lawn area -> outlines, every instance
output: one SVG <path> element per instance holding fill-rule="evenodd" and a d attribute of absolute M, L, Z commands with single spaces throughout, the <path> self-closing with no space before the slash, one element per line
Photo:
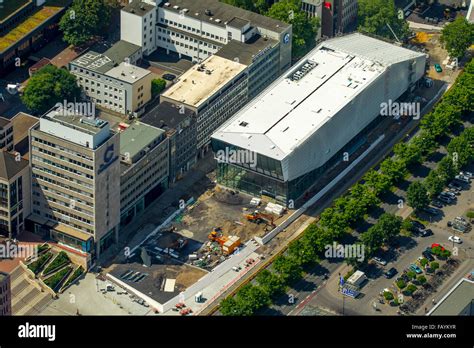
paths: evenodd
<path fill-rule="evenodd" d="M 42 267 L 46 264 L 53 255 L 51 252 L 47 252 L 41 256 L 35 261 L 28 265 L 28 268 L 33 272 L 36 274 L 37 274 L 41 271 Z"/>
<path fill-rule="evenodd" d="M 61 251 L 56 257 L 48 266 L 44 271 L 43 274 L 47 275 L 53 271 L 58 269 L 67 264 L 70 263 L 69 257 L 67 255 L 64 251 Z"/>
<path fill-rule="evenodd" d="M 48 286 L 54 291 L 55 291 L 59 288 L 60 284 L 72 270 L 72 266 L 69 266 L 56 273 L 44 281 L 44 283 Z"/>

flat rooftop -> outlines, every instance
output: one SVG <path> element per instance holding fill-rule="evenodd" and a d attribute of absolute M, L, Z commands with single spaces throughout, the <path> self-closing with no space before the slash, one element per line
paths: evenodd
<path fill-rule="evenodd" d="M 50 121 L 58 123 L 65 126 L 88 134 L 93 135 L 100 133 L 104 127 L 108 126 L 108 122 L 104 120 L 97 118 L 94 119 L 86 116 L 82 116 L 71 112 L 67 110 L 59 109 L 54 109 L 42 117 Z"/>
<path fill-rule="evenodd" d="M 192 106 L 197 108 L 210 97 L 219 91 L 223 87 L 230 82 L 243 71 L 247 68 L 245 65 L 238 62 L 213 55 L 200 64 L 194 66 L 179 77 L 178 81 L 165 92 L 162 96 L 173 100 L 177 102 Z M 203 69 L 199 68 L 203 65 Z"/>
<path fill-rule="evenodd" d="M 217 26 L 226 27 L 226 24 L 232 21 L 236 27 L 242 26 L 244 22 L 250 22 L 252 26 L 263 28 L 274 32 L 281 33 L 288 29 L 290 25 L 281 21 L 233 6 L 217 0 L 165 0 L 160 6 L 169 11 L 173 11 L 177 13 L 184 9 L 188 9 L 186 16 L 210 23 Z M 206 15 L 205 10 L 210 10 L 212 15 Z M 165 6 L 165 3 L 169 3 L 169 6 Z M 220 19 L 220 22 L 215 21 Z"/>
<path fill-rule="evenodd" d="M 276 46 L 278 42 L 275 40 L 263 37 L 259 35 L 255 35 L 254 37 L 247 42 L 243 42 L 232 40 L 220 49 L 215 55 L 224 58 L 231 60 L 238 60 L 241 64 L 248 65 L 252 64 L 254 57 L 267 48 Z"/>
<path fill-rule="evenodd" d="M 422 54 L 359 34 L 354 34 L 326 41 L 312 51 L 283 76 L 278 79 L 261 94 L 215 132 L 213 138 L 253 151 L 274 159 L 281 160 L 287 156 L 335 115 L 358 94 L 383 74 L 389 65 L 406 59 L 418 57 Z M 299 74 L 299 78 L 294 77 Z"/>
<path fill-rule="evenodd" d="M 105 75 L 119 80 L 128 83 L 132 84 L 151 74 L 151 71 L 129 64 L 123 62 L 116 67 L 109 70 Z"/>
<path fill-rule="evenodd" d="M 69 0 L 49 0 L 38 10 L 34 12 L 25 19 L 23 20 L 8 32 L 0 38 L 0 52 L 2 52 L 26 37 L 32 32 L 55 16 L 69 4 Z"/>
<path fill-rule="evenodd" d="M 141 1 L 137 0 L 133 0 L 133 1 L 123 8 L 122 10 L 126 12 L 140 16 L 143 16 L 154 9 L 156 7 L 148 3 Z"/>
<path fill-rule="evenodd" d="M 156 128 L 152 126 L 142 123 L 133 123 L 125 130 L 120 133 L 120 154 L 128 154 L 129 158 L 133 158 L 146 147 L 148 146 L 158 138 L 162 136 L 164 132 L 164 130 Z"/>
<path fill-rule="evenodd" d="M 2 2 L 2 6 L 0 8 L 0 23 L 2 22 L 28 4 L 32 2 L 32 0 L 16 0 L 12 1 L 4 1 Z"/>
<path fill-rule="evenodd" d="M 107 50 L 104 52 L 99 52 L 92 50 L 89 51 L 72 61 L 71 63 L 84 68 L 103 74 L 117 66 L 124 63 L 125 59 L 136 53 L 141 49 L 139 46 L 120 40 Z"/>
<path fill-rule="evenodd" d="M 159 104 L 144 115 L 140 118 L 140 122 L 162 129 L 166 130 L 175 129 L 185 120 L 193 116 L 195 112 L 193 112 L 187 108 L 184 108 L 182 113 L 178 105 L 165 101 Z"/>
<path fill-rule="evenodd" d="M 470 315 L 474 315 L 474 281 L 462 278 L 438 303 L 429 313 L 429 315 L 452 315 L 456 316 L 460 314 L 467 306 L 470 306 Z"/>

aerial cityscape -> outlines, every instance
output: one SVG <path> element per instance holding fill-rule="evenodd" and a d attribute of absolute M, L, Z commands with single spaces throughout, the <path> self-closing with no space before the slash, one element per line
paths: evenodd
<path fill-rule="evenodd" d="M 54 323 L 55 317 L 121 316 L 152 317 L 272 317 L 336 317 L 421 318 L 474 316 L 474 173 L 474 1 L 466 0 L 0 0 L 0 327 L 15 317 L 33 317 Z M 14 337 L 56 339 L 54 332 L 40 332 L 30 323 L 22 321 Z M 423 338 L 455 339 L 457 334 L 438 327 Z"/>

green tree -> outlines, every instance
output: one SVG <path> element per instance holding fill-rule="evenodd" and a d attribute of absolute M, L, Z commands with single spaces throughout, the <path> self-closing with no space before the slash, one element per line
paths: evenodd
<path fill-rule="evenodd" d="M 153 79 L 151 83 L 151 92 L 153 97 L 161 93 L 166 87 L 166 81 L 163 79 Z"/>
<path fill-rule="evenodd" d="M 303 271 L 301 265 L 298 261 L 293 258 L 281 255 L 277 257 L 273 263 L 273 267 L 276 272 L 280 275 L 285 284 L 289 284 L 293 283 L 301 278 Z"/>
<path fill-rule="evenodd" d="M 420 147 L 406 143 L 402 142 L 398 143 L 394 146 L 394 152 L 396 156 L 404 162 L 407 167 L 420 163 L 422 159 L 422 152 Z"/>
<path fill-rule="evenodd" d="M 277 274 L 273 273 L 266 269 L 263 269 L 256 277 L 256 281 L 263 290 L 267 293 L 270 298 L 275 298 L 283 294 L 285 290 L 285 286 L 281 278 Z"/>
<path fill-rule="evenodd" d="M 384 238 L 384 234 L 382 230 L 376 225 L 370 227 L 367 231 L 361 234 L 360 239 L 363 244 L 364 244 L 368 251 L 367 256 L 371 255 L 378 249 L 383 245 Z"/>
<path fill-rule="evenodd" d="M 457 167 L 451 156 L 446 156 L 439 162 L 437 170 L 444 180 L 446 182 L 453 179 L 455 176 L 457 172 Z"/>
<path fill-rule="evenodd" d="M 395 33 L 399 40 L 404 40 L 408 35 L 409 31 L 407 22 L 403 18 L 399 18 L 398 9 L 395 7 L 394 0 L 358 0 L 358 16 L 359 30 L 384 37 L 394 40 L 396 39 L 389 28 L 389 25 Z"/>
<path fill-rule="evenodd" d="M 311 242 L 306 235 L 302 235 L 304 236 L 297 240 L 290 243 L 288 250 L 289 255 L 294 258 L 298 260 L 301 265 L 309 264 L 316 261 L 317 254 L 315 249 Z"/>
<path fill-rule="evenodd" d="M 467 49 L 473 44 L 474 40 L 474 24 L 468 22 L 464 16 L 458 16 L 453 22 L 449 23 L 442 28 L 440 40 L 443 45 L 446 49 L 451 57 L 463 57 Z"/>
<path fill-rule="evenodd" d="M 80 97 L 81 93 L 80 87 L 78 87 L 75 76 L 70 73 L 65 69 L 60 69 L 53 65 L 49 65 L 41 69 L 31 77 L 26 88 L 21 98 L 23 102 L 32 112 L 40 114 L 44 113 L 50 109 L 59 102 L 63 103 L 64 100 L 70 101 L 74 101 Z"/>
<path fill-rule="evenodd" d="M 319 18 L 309 18 L 301 9 L 301 0 L 282 0 L 275 3 L 271 6 L 266 15 L 270 17 L 287 23 L 292 24 L 292 31 L 293 35 L 292 50 L 293 58 L 297 59 L 303 56 L 316 45 L 316 36 L 320 26 Z"/>
<path fill-rule="evenodd" d="M 429 194 L 430 198 L 434 199 L 433 198 L 443 191 L 444 187 L 446 183 L 445 178 L 436 170 L 432 170 L 428 175 L 424 181 L 424 184 Z"/>
<path fill-rule="evenodd" d="M 407 170 L 405 164 L 402 160 L 396 159 L 398 160 L 395 160 L 391 158 L 386 158 L 380 165 L 380 169 L 382 173 L 388 176 L 393 184 L 397 183 L 404 178 L 404 177 L 407 173 Z"/>
<path fill-rule="evenodd" d="M 81 45 L 89 41 L 95 36 L 101 36 L 108 31 L 106 30 L 110 24 L 111 8 L 104 0 L 74 0 L 72 4 L 60 20 L 59 27 L 63 34 L 63 39 L 69 44 L 75 46 Z"/>
<path fill-rule="evenodd" d="M 461 133 L 461 135 L 452 139 L 448 145 L 447 149 L 452 158 L 457 158 L 458 168 L 463 167 L 469 163 L 474 159 L 474 150 L 471 146 L 470 142 Z"/>
<path fill-rule="evenodd" d="M 382 173 L 380 173 L 372 169 L 368 172 L 367 172 L 363 178 L 365 182 L 365 184 L 371 188 L 377 196 L 386 192 L 390 189 L 391 183 L 391 182 L 390 178 L 386 175 Z"/>
<path fill-rule="evenodd" d="M 414 182 L 409 185 L 407 192 L 407 199 L 408 205 L 416 210 L 419 210 L 428 206 L 430 201 L 426 187 L 420 182 Z"/>
<path fill-rule="evenodd" d="M 383 241 L 385 242 L 390 240 L 399 234 L 401 230 L 403 219 L 393 214 L 385 213 L 380 216 L 380 217 L 376 225 L 378 229 L 380 229 L 383 236 Z"/>

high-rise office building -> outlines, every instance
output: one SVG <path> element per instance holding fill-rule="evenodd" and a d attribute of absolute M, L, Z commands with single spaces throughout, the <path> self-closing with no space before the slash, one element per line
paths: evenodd
<path fill-rule="evenodd" d="M 87 117 L 62 108 L 52 110 L 40 118 L 40 122 L 30 129 L 30 159 L 32 174 L 32 214 L 30 218 L 33 230 L 37 233 L 97 257 L 118 239 L 118 227 L 120 219 L 120 151 L 119 134 L 112 131 L 107 121 Z"/>

